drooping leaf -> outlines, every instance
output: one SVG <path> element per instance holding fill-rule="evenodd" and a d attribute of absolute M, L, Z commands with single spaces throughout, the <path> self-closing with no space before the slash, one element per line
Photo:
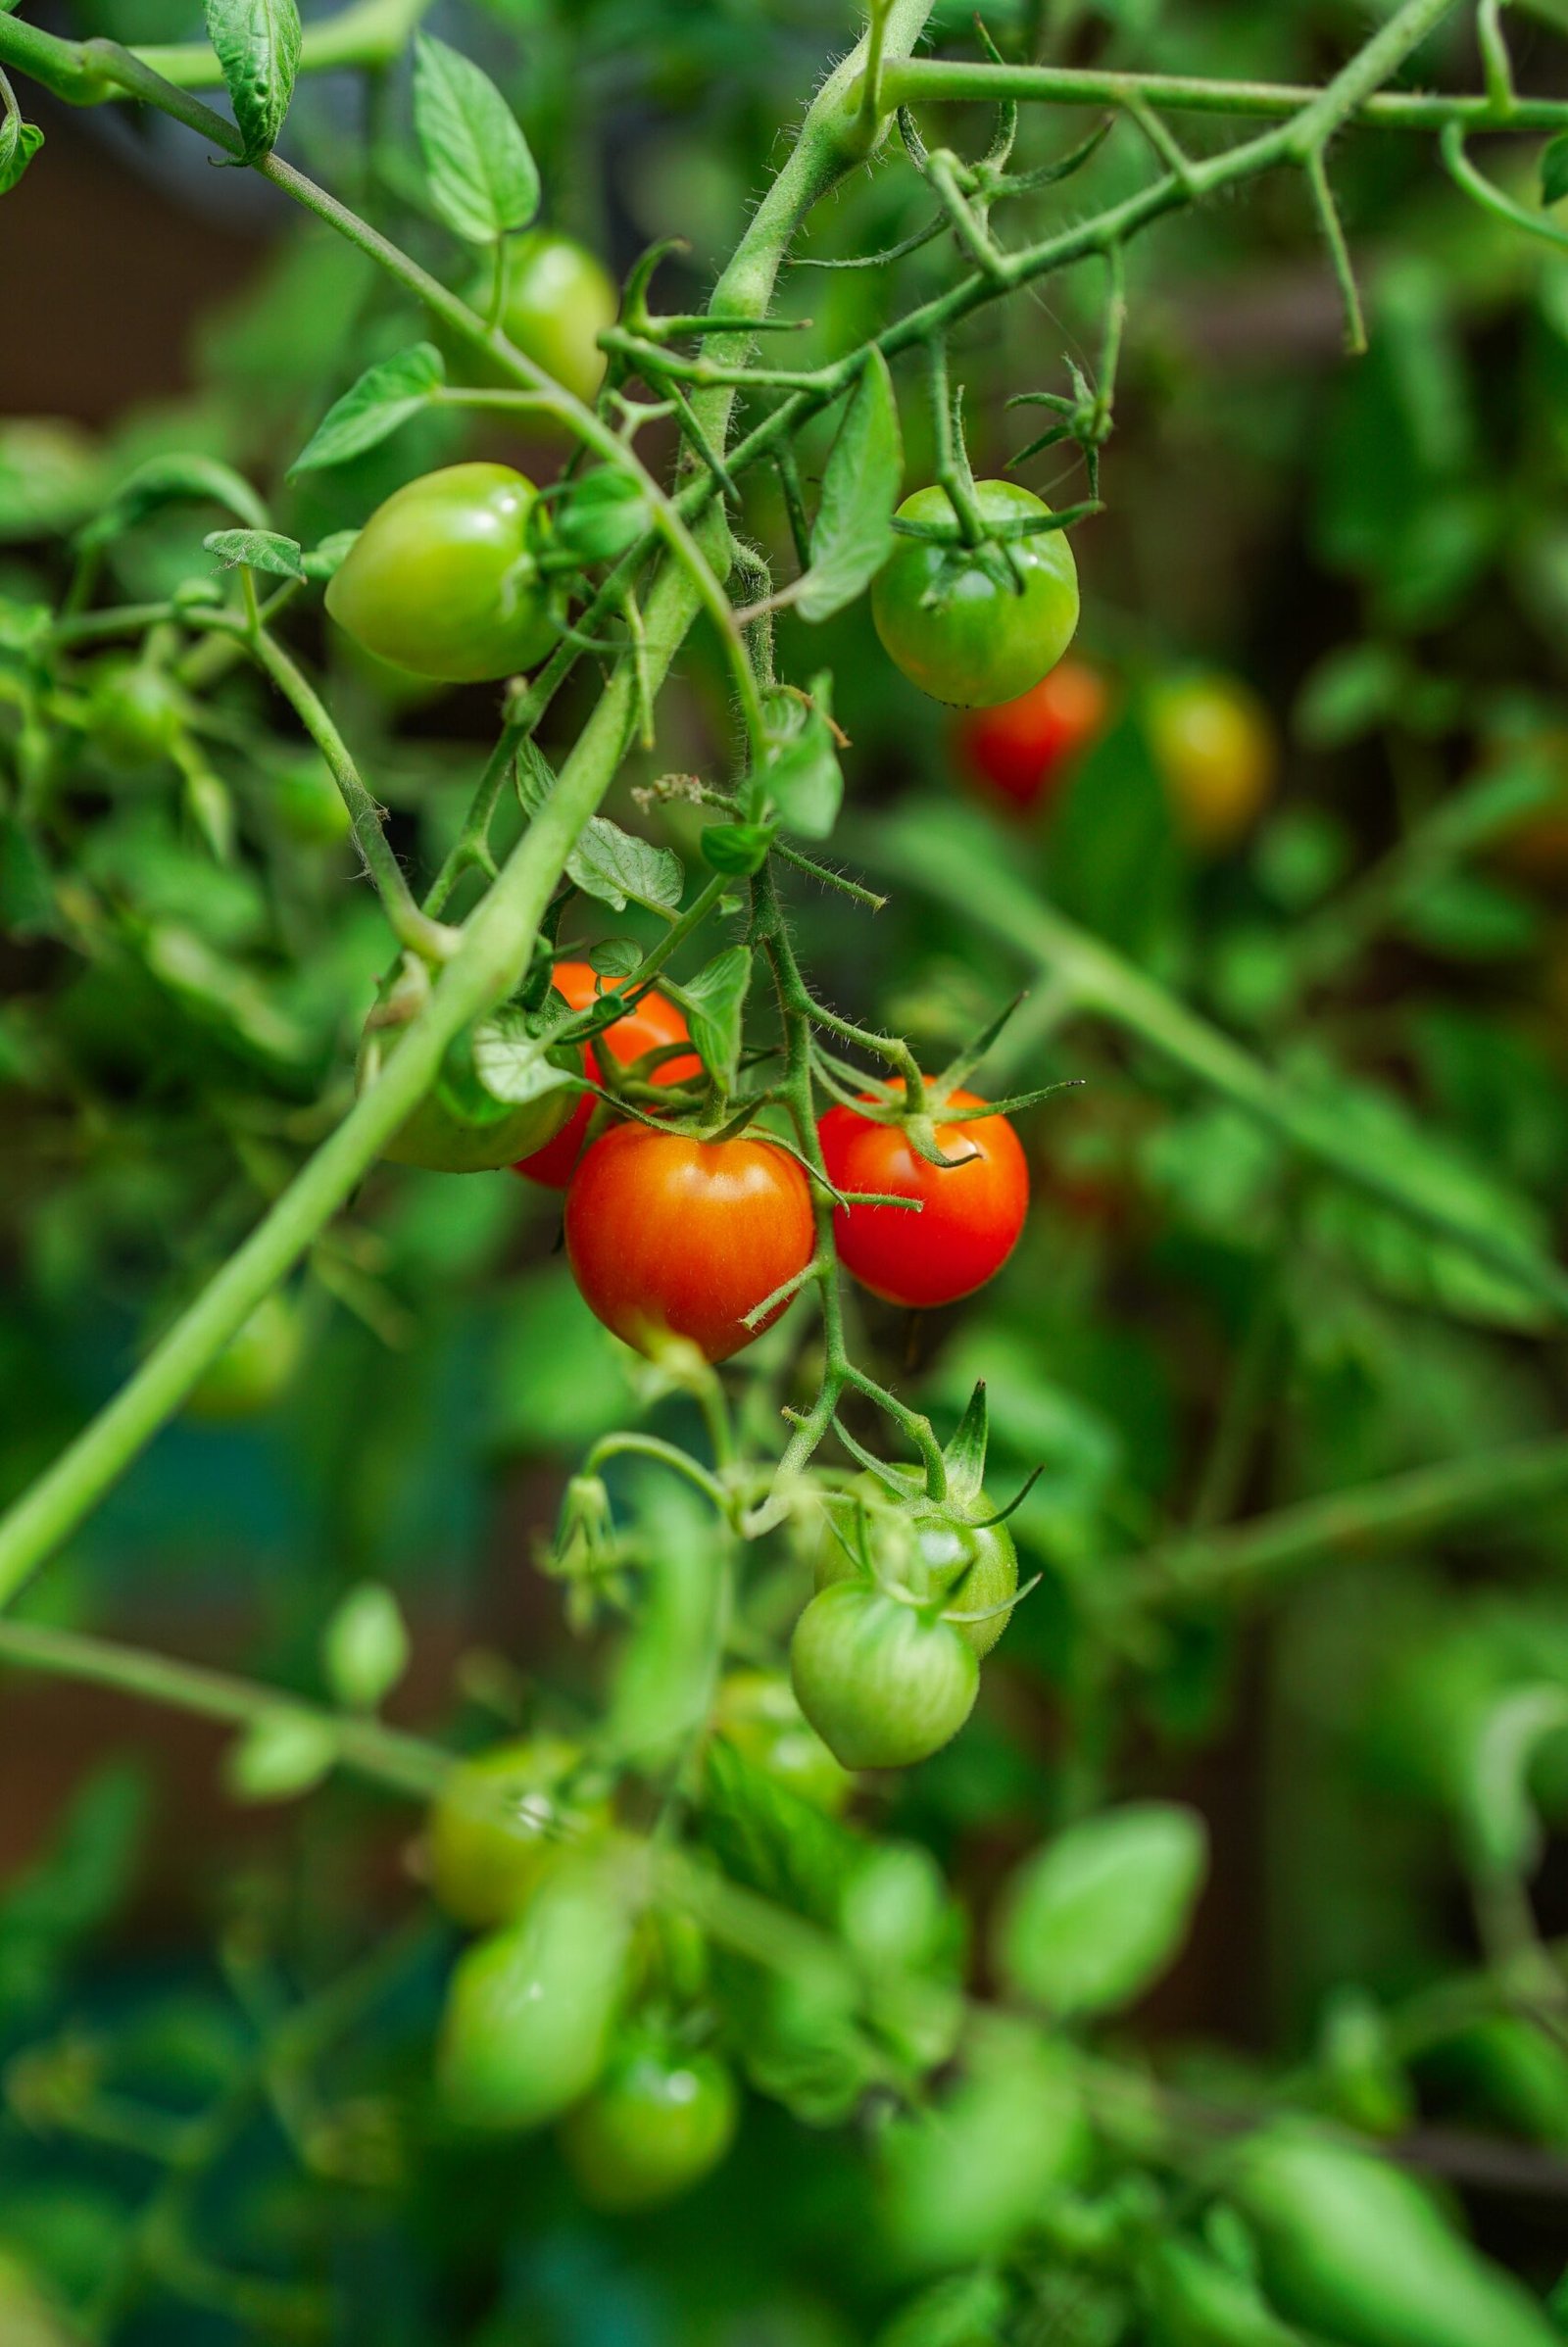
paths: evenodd
<path fill-rule="evenodd" d="M 676 854 L 624 831 L 607 817 L 595 816 L 587 823 L 564 866 L 572 885 L 620 911 L 631 902 L 666 910 L 678 905 L 684 883 L 683 867 Z"/>
<path fill-rule="evenodd" d="M 306 579 L 302 549 L 297 541 L 274 532 L 243 529 L 210 533 L 203 540 L 204 550 L 217 555 L 227 566 L 242 565 L 269 574 L 298 581 Z"/>
<path fill-rule="evenodd" d="M 179 502 L 215 503 L 223 507 L 249 529 L 265 532 L 269 526 L 268 510 L 244 478 L 222 463 L 196 453 L 154 457 L 136 467 L 116 490 L 106 507 L 83 527 L 78 542 L 84 549 L 107 544 L 165 505 Z"/>
<path fill-rule="evenodd" d="M 540 204 L 540 177 L 524 136 L 500 90 L 478 66 L 435 37 L 422 33 L 416 41 L 414 91 L 415 122 L 432 202 L 445 224 L 467 242 L 484 245 L 532 221 Z"/>
<path fill-rule="evenodd" d="M 290 476 L 339 464 L 379 444 L 429 402 L 446 377 L 444 361 L 435 346 L 422 341 L 368 368 L 333 405 L 290 469 Z"/>
<path fill-rule="evenodd" d="M 472 1068 L 483 1090 L 494 1099 L 518 1106 L 573 1082 L 571 1072 L 549 1058 L 550 1028 L 515 1005 L 504 1005 L 472 1030 Z"/>
<path fill-rule="evenodd" d="M 997 1957 L 1014 1990 L 1056 2015 L 1113 2009 L 1135 1998 L 1172 1960 L 1185 1936 L 1206 1866 L 1206 1834 L 1198 1813 L 1172 1803 L 1128 1804 L 1069 1827 L 1023 1864 L 1013 1877 L 999 1928 Z"/>
<path fill-rule="evenodd" d="M 7 193 L 17 185 L 34 155 L 43 143 L 44 134 L 39 127 L 23 120 L 19 115 L 8 112 L 0 117 L 0 194 Z"/>
<path fill-rule="evenodd" d="M 679 998 L 687 1011 L 693 1042 L 706 1067 L 726 1090 L 734 1085 L 741 1044 L 744 1007 L 752 978 L 752 956 L 747 948 L 735 945 L 717 955 L 679 990 Z"/>
<path fill-rule="evenodd" d="M 881 568 L 893 547 L 892 517 L 903 478 L 903 453 L 896 400 L 886 360 L 874 346 L 852 397 L 827 463 L 817 513 L 810 537 L 810 563 L 794 606 L 808 621 L 821 621 L 856 599 Z"/>
<path fill-rule="evenodd" d="M 331 533 L 302 558 L 304 572 L 309 579 L 318 582 L 329 580 L 341 566 L 359 534 L 358 530 L 346 529 Z"/>
<path fill-rule="evenodd" d="M 207 28 L 221 69 L 243 143 L 241 160 L 248 165 L 268 153 L 275 143 L 291 99 L 301 52 L 302 30 L 297 0 L 204 0 Z"/>

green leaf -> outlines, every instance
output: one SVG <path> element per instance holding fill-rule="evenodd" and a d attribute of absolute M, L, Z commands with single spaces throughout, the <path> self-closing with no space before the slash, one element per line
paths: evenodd
<path fill-rule="evenodd" d="M 635 941 L 627 938 L 612 938 L 600 941 L 588 949 L 585 957 L 598 976 L 615 979 L 627 976 L 640 965 L 644 955 Z"/>
<path fill-rule="evenodd" d="M 1063 910 L 1144 964 L 1154 960 L 1174 930 L 1185 882 L 1186 863 L 1173 827 L 1169 799 L 1141 729 L 1130 717 L 1112 728 L 1081 758 L 1053 818 L 1050 847 L 1051 894 Z"/>
<path fill-rule="evenodd" d="M 104 465 L 97 444 L 75 425 L 53 419 L 21 418 L 0 424 L 0 542 L 19 541 L 74 528 L 91 513 L 102 492 Z"/>
<path fill-rule="evenodd" d="M 622 912 L 630 901 L 663 911 L 679 905 L 685 878 L 680 858 L 672 852 L 624 831 L 607 817 L 595 816 L 585 826 L 564 865 L 567 878 L 580 890 Z"/>
<path fill-rule="evenodd" d="M 521 130 L 500 91 L 478 66 L 432 36 L 421 33 L 416 40 L 414 90 L 415 122 L 432 202 L 445 224 L 466 241 L 482 245 L 529 224 L 540 206 L 539 172 Z"/>
<path fill-rule="evenodd" d="M 359 535 L 358 530 L 350 528 L 331 533 L 313 550 L 303 555 L 303 567 L 307 577 L 313 581 L 323 582 L 329 580 L 342 565 Z"/>
<path fill-rule="evenodd" d="M 892 518 L 903 480 L 903 455 L 897 406 L 887 362 L 874 346 L 850 401 L 826 465 L 818 510 L 810 539 L 810 566 L 795 599 L 795 607 L 807 621 L 819 622 L 852 602 L 867 587 L 893 550 Z"/>
<path fill-rule="evenodd" d="M 1562 133 L 1552 139 L 1542 154 L 1540 164 L 1542 206 L 1550 208 L 1568 196 L 1568 133 Z"/>
<path fill-rule="evenodd" d="M 675 993 L 687 1011 L 693 1042 L 706 1067 L 721 1086 L 731 1090 L 735 1081 L 742 1036 L 744 1007 L 752 977 L 752 956 L 747 948 L 735 945 L 716 956 Z"/>
<path fill-rule="evenodd" d="M 331 1616 L 322 1637 L 322 1660 L 329 1686 L 338 1702 L 357 1710 L 373 1711 L 404 1677 L 411 1654 L 410 1637 L 396 1598 L 382 1584 L 366 1581 L 347 1592 Z"/>
<path fill-rule="evenodd" d="M 1123 1806 L 1070 1827 L 1022 1865 L 1012 1878 L 998 1931 L 998 1965 L 1014 1990 L 1054 2014 L 1103 2011 L 1124 2005 L 1138 1995 L 1174 1958 L 1186 1934 L 1206 1867 L 1206 1835 L 1198 1813 L 1174 1804 L 1149 1802 Z"/>
<path fill-rule="evenodd" d="M 1465 961 L 1516 956 L 1531 951 L 1539 941 L 1543 922 L 1538 908 L 1512 889 L 1475 873 L 1451 872 L 1427 880 L 1400 909 L 1397 925 L 1404 936 L 1432 951 Z"/>
<path fill-rule="evenodd" d="M 652 518 L 643 491 L 633 478 L 609 466 L 587 472 L 555 507 L 556 538 L 585 563 L 618 559 L 648 531 Z"/>
<path fill-rule="evenodd" d="M 9 112 L 0 117 L 0 194 L 6 193 L 16 186 L 45 139 L 41 128 L 24 121 L 18 115 Z"/>
<path fill-rule="evenodd" d="M 484 1091 L 496 1100 L 519 1106 L 572 1082 L 572 1073 L 547 1056 L 552 1048 L 551 1026 L 515 1005 L 509 1003 L 475 1026 L 472 1035 L 472 1066 Z"/>
<path fill-rule="evenodd" d="M 422 341 L 368 368 L 332 406 L 289 470 L 290 479 L 306 471 L 338 465 L 377 445 L 428 404 L 445 379 L 445 364 L 436 346 Z"/>
<path fill-rule="evenodd" d="M 287 112 L 300 60 L 302 33 L 297 0 L 204 0 L 207 28 L 221 69 L 243 143 L 241 162 L 251 164 L 271 150 Z"/>
<path fill-rule="evenodd" d="M 223 1762 L 224 1781 L 233 1798 L 252 1804 L 294 1798 L 312 1788 L 327 1775 L 337 1758 L 337 1738 L 328 1725 L 308 1713 L 281 1704 L 258 1718 L 229 1747 Z"/>
<path fill-rule="evenodd" d="M 106 544 L 165 505 L 183 501 L 220 504 L 249 529 L 265 532 L 270 524 L 267 510 L 243 477 L 220 461 L 194 454 L 154 457 L 135 468 L 115 492 L 106 509 L 83 527 L 78 541 L 83 550 Z"/>
<path fill-rule="evenodd" d="M 824 838 L 831 832 L 842 802 L 843 780 L 835 738 L 830 724 L 832 677 L 826 671 L 811 679 L 808 708 L 793 694 L 770 694 L 764 711 L 768 729 L 767 744 L 758 777 L 785 828 L 808 838 Z"/>
<path fill-rule="evenodd" d="M 1000 2274 L 978 2270 L 937 2281 L 901 2307 L 876 2337 L 875 2347 L 988 2347 L 1004 2338 L 1003 2326 L 1012 2305 L 1012 2293 Z"/>
<path fill-rule="evenodd" d="M 701 1808 L 703 1840 L 732 1880 L 829 1930 L 838 1928 L 850 1887 L 866 1863 L 873 1845 L 744 1756 L 721 1735 L 709 1743 L 703 1778 Z"/>
<path fill-rule="evenodd" d="M 203 540 L 204 549 L 218 556 L 227 566 L 242 565 L 265 573 L 298 581 L 306 578 L 301 547 L 295 540 L 270 531 L 242 529 L 210 533 Z"/>
<path fill-rule="evenodd" d="M 725 823 L 706 827 L 701 834 L 700 847 L 704 861 L 715 872 L 749 875 L 759 870 L 765 859 L 776 833 L 773 825 Z"/>

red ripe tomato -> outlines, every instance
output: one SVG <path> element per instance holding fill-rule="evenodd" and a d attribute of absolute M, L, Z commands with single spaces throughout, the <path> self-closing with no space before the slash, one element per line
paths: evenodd
<path fill-rule="evenodd" d="M 593 1142 L 577 1168 L 566 1199 L 566 1252 L 579 1290 L 595 1314 L 626 1343 L 649 1352 L 662 1332 L 686 1338 L 713 1362 L 744 1348 L 784 1307 L 783 1301 L 758 1328 L 745 1326 L 745 1315 L 808 1266 L 815 1239 L 808 1179 L 796 1161 L 773 1143 L 750 1135 L 713 1143 L 624 1122 Z"/>
<path fill-rule="evenodd" d="M 654 1050 L 688 1040 L 689 1031 L 682 1012 L 667 998 L 654 990 L 604 1032 L 601 1040 L 618 1065 L 626 1066 Z M 570 1183 L 596 1103 L 592 1096 L 582 1095 L 565 1126 L 545 1147 L 514 1165 L 513 1170 L 537 1184 L 564 1191 Z M 586 1009 L 606 989 L 589 963 L 564 959 L 554 967 L 553 986 L 574 1010 Z M 702 1074 L 701 1061 L 692 1053 L 658 1063 L 650 1080 L 661 1086 L 689 1082 Z M 594 1081 L 601 1081 L 601 1065 L 593 1046 L 584 1050 L 585 1074 Z"/>
<path fill-rule="evenodd" d="M 916 1153 L 902 1128 L 863 1117 L 847 1105 L 836 1105 L 820 1121 L 818 1131 L 829 1179 L 842 1191 L 878 1193 L 920 1199 L 920 1210 L 861 1205 L 835 1208 L 835 1239 L 840 1259 L 855 1278 L 884 1299 L 913 1307 L 939 1306 L 967 1296 L 995 1275 L 1010 1253 L 1021 1232 L 1028 1204 L 1028 1176 L 1025 1156 L 1009 1122 L 1002 1115 L 937 1125 L 939 1148 L 956 1162 L 937 1168 Z M 983 1106 L 976 1095 L 959 1089 L 950 1097 L 956 1107 Z"/>
<path fill-rule="evenodd" d="M 967 713 L 958 730 L 959 748 L 966 769 L 988 794 L 1025 814 L 1055 793 L 1076 758 L 1103 729 L 1110 696 L 1102 672 L 1068 654 L 1032 689 L 1015 700 Z"/>

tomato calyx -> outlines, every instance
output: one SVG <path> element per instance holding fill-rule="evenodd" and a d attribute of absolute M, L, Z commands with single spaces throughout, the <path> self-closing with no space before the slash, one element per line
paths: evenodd
<path fill-rule="evenodd" d="M 865 1472 L 846 1489 L 826 1495 L 823 1510 L 834 1550 L 818 1560 L 818 1586 L 843 1575 L 843 1563 L 888 1595 L 969 1631 L 1006 1618 L 1042 1576 L 1018 1588 L 1009 1536 L 988 1542 L 976 1536 L 996 1535 L 1026 1498 L 1044 1468 L 1037 1464 L 1009 1502 L 998 1509 L 982 1488 L 990 1436 L 985 1381 L 978 1382 L 952 1441 L 944 1447 L 945 1491 L 939 1495 L 918 1484 L 916 1468 L 880 1462 L 839 1424 L 836 1432 Z M 1001 1561 L 1004 1550 L 1011 1565 L 1010 1582 Z M 979 1594 L 982 1602 L 964 1604 L 966 1594 Z"/>

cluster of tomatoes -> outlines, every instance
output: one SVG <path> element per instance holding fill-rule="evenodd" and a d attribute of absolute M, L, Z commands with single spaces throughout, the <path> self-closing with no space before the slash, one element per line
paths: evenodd
<path fill-rule="evenodd" d="M 668 1336 L 682 1337 L 714 1362 L 752 1343 L 781 1312 L 813 1262 L 817 1241 L 810 1183 L 801 1160 L 777 1141 L 755 1132 L 708 1141 L 640 1121 L 617 1122 L 590 1141 L 595 1100 L 584 1094 L 557 1132 L 514 1167 L 524 1178 L 565 1192 L 565 1247 L 578 1287 L 596 1316 L 626 1342 L 648 1351 Z M 818 1137 L 828 1181 L 844 1201 L 834 1207 L 834 1246 L 844 1267 L 877 1296 L 916 1309 L 946 1304 L 971 1293 L 1001 1269 L 1021 1232 L 1028 1202 L 1027 1162 L 1011 1125 L 968 1092 L 955 1090 L 937 1109 L 942 1165 L 918 1153 L 891 1103 L 868 1094 L 863 1108 L 836 1104 L 820 1119 Z M 658 990 L 648 990 L 586 1049 L 583 1073 L 600 1082 L 602 1049 L 621 1072 L 660 1087 L 687 1084 L 702 1073 L 679 1006 Z M 604 985 L 585 961 L 558 961 L 553 985 L 574 1011 L 588 1009 Z"/>
<path fill-rule="evenodd" d="M 1221 672 L 1196 671 L 1160 678 L 1138 699 L 1138 717 L 1178 832 L 1198 855 L 1220 855 L 1247 834 L 1268 800 L 1277 775 L 1277 747 L 1267 712 L 1246 684 Z M 1018 817 L 1038 816 L 1054 807 L 1086 756 L 1107 731 L 1115 713 L 1116 695 L 1104 670 L 1069 654 L 1030 690 L 1008 702 L 968 711 L 958 726 L 956 746 L 961 771 L 983 797 Z"/>

